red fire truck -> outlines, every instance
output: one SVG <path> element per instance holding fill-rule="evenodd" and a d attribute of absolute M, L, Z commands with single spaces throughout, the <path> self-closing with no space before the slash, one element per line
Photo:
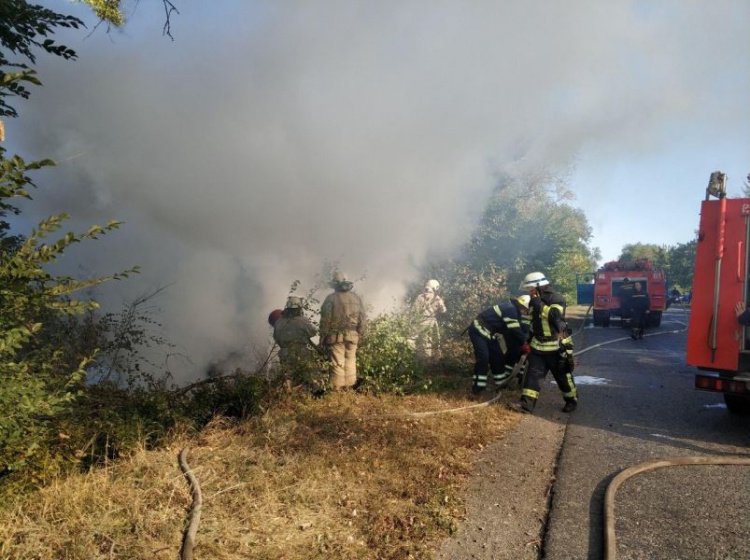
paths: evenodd
<path fill-rule="evenodd" d="M 687 344 L 687 363 L 703 371 L 696 375 L 695 385 L 698 389 L 723 393 L 725 403 L 731 412 L 741 414 L 750 413 L 750 329 L 738 323 L 735 307 L 738 302 L 748 304 L 748 248 L 750 244 L 750 199 L 726 199 L 726 175 L 716 171 L 711 177 L 702 206 L 696 251 L 692 301 Z"/>
<path fill-rule="evenodd" d="M 617 261 L 608 262 L 594 274 L 593 313 L 593 321 L 595 326 L 609 327 L 612 317 L 619 317 L 624 327 L 628 316 L 627 312 L 623 313 L 621 305 L 621 296 L 623 292 L 623 286 L 640 282 L 650 298 L 650 312 L 648 322 L 648 326 L 659 327 L 666 302 L 666 277 L 663 271 L 654 269 L 650 261 L 646 260 L 638 260 L 633 262 Z"/>

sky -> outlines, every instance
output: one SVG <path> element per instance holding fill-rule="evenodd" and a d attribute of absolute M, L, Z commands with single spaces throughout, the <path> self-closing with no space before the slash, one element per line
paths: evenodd
<path fill-rule="evenodd" d="M 293 280 L 311 290 L 326 262 L 339 262 L 375 312 L 394 306 L 430 251 L 451 252 L 467 239 L 499 173 L 521 174 L 542 167 L 567 171 L 574 204 L 585 211 L 604 262 L 615 259 L 626 242 L 674 244 L 692 240 L 709 174 L 716 169 L 727 173 L 730 194 L 739 195 L 750 168 L 750 4 L 744 0 L 692 1 L 508 1 L 360 0 L 175 2 L 181 12 L 172 19 L 173 42 L 161 34 L 164 10 L 159 0 L 126 4 L 128 23 L 123 30 L 61 33 L 58 38 L 79 53 L 76 63 L 40 56 L 38 69 L 45 85 L 18 106 L 21 117 L 7 124 L 8 147 L 28 158 L 53 157 L 60 167 L 36 175 L 40 188 L 17 227 L 21 230 L 43 214 L 67 211 L 79 229 L 114 218 L 125 221 L 121 230 L 94 244 L 75 247 L 65 259 L 79 276 L 101 275 L 138 263 L 144 271 L 137 278 L 106 287 L 98 297 L 113 307 L 157 287 L 170 285 L 158 298 L 166 333 L 192 360 L 177 377 L 195 378 L 208 363 L 238 351 L 250 354 L 268 340 L 267 312 L 283 305 Z M 92 28 L 97 23 L 84 6 L 49 0 L 44 5 L 78 15 Z"/>

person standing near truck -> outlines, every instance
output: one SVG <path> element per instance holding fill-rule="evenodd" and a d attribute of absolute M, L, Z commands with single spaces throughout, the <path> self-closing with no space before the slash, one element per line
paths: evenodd
<path fill-rule="evenodd" d="M 644 290 L 641 282 L 634 283 L 634 290 L 629 299 L 630 313 L 632 315 L 631 332 L 631 338 L 634 340 L 639 339 L 643 339 L 647 321 L 647 317 L 650 310 L 650 299 L 648 294 Z"/>

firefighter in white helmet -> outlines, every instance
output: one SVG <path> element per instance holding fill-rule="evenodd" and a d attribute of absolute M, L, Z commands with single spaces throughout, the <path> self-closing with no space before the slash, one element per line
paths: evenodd
<path fill-rule="evenodd" d="M 519 288 L 527 291 L 531 297 L 529 305 L 531 320 L 530 346 L 531 350 L 528 359 L 528 370 L 524 380 L 520 402 L 510 406 L 515 410 L 525 413 L 532 413 L 537 402 L 541 388 L 541 382 L 550 370 L 565 400 L 563 412 L 573 412 L 578 404 L 577 391 L 573 377 L 573 342 L 565 318 L 566 303 L 564 298 L 553 291 L 546 276 L 540 272 L 534 272 L 526 275 Z"/>
<path fill-rule="evenodd" d="M 472 393 L 478 395 L 486 391 L 489 371 L 491 371 L 496 389 L 504 387 L 510 379 L 515 365 L 523 354 L 529 350 L 524 347 L 527 336 L 520 319 L 529 312 L 530 297 L 526 294 L 487 309 L 479 314 L 468 328 L 468 332 L 474 350 L 475 360 Z"/>
<path fill-rule="evenodd" d="M 315 369 L 316 354 L 314 350 L 314 345 L 310 339 L 318 334 L 317 328 L 303 315 L 304 302 L 302 298 L 290 296 L 280 317 L 275 321 L 273 334 L 274 340 L 279 347 L 279 358 L 282 369 L 294 382 L 305 381 L 308 374 Z"/>
<path fill-rule="evenodd" d="M 321 306 L 321 319 L 320 323 L 321 343 L 328 351 L 331 359 L 330 370 L 330 382 L 334 390 L 338 391 L 348 388 L 354 387 L 357 381 L 356 354 L 359 341 L 366 329 L 366 318 L 365 309 L 360 297 L 352 291 L 353 283 L 340 271 L 335 271 L 330 282 L 335 291 L 328 295 Z"/>
<path fill-rule="evenodd" d="M 433 357 L 439 358 L 440 346 L 440 333 L 437 315 L 447 311 L 444 301 L 438 293 L 440 286 L 438 280 L 431 279 L 425 283 L 423 292 L 416 297 L 411 308 L 412 325 L 411 330 L 410 345 L 416 349 L 419 356 L 429 359 Z"/>

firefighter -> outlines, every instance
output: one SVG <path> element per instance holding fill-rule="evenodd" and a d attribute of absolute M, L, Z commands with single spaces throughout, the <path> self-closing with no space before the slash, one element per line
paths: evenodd
<path fill-rule="evenodd" d="M 313 349 L 314 345 L 310 339 L 318 334 L 317 328 L 303 315 L 304 302 L 300 297 L 290 296 L 280 318 L 275 321 L 273 334 L 274 340 L 279 347 L 279 358 L 282 368 L 295 381 L 304 381 L 309 373 L 314 370 L 315 362 L 315 353 Z"/>
<path fill-rule="evenodd" d="M 634 289 L 633 284 L 627 276 L 623 280 L 619 290 L 620 305 L 621 325 L 624 328 L 626 324 L 626 319 L 631 317 L 631 311 L 630 300 Z"/>
<path fill-rule="evenodd" d="M 577 391 L 573 377 L 573 343 L 565 319 L 566 302 L 564 298 L 553 291 L 547 278 L 540 272 L 534 272 L 526 275 L 521 284 L 521 289 L 526 289 L 531 297 L 529 305 L 531 321 L 530 346 L 531 351 L 528 357 L 528 369 L 524 382 L 520 401 L 509 406 L 514 410 L 528 414 L 533 413 L 541 388 L 541 382 L 546 376 L 547 372 L 551 371 L 565 401 L 563 412 L 573 412 L 578 404 Z"/>
<path fill-rule="evenodd" d="M 360 297 L 352 291 L 353 285 L 341 271 L 335 271 L 330 282 L 335 291 L 328 295 L 322 304 L 320 325 L 321 343 L 328 350 L 331 359 L 330 370 L 330 383 L 334 390 L 338 391 L 355 386 L 357 381 L 356 360 L 357 347 L 360 339 L 364 334 L 366 326 L 366 316 L 364 306 Z"/>
<path fill-rule="evenodd" d="M 629 300 L 630 313 L 633 317 L 631 325 L 631 338 L 634 340 L 643 338 L 647 321 L 647 316 L 650 311 L 650 300 L 649 296 L 642 288 L 642 283 L 636 282 L 634 285 L 634 291 Z"/>
<path fill-rule="evenodd" d="M 492 371 L 495 388 L 499 389 L 508 381 L 524 349 L 528 331 L 523 330 L 521 318 L 529 313 L 529 295 L 523 295 L 487 309 L 480 313 L 468 328 L 469 336 L 473 346 L 475 360 L 472 393 L 476 395 L 483 393 L 487 387 L 488 371 Z"/>
<path fill-rule="evenodd" d="M 422 293 L 416 297 L 411 309 L 412 327 L 412 335 L 409 340 L 410 345 L 416 349 L 419 356 L 429 359 L 433 357 L 439 357 L 439 346 L 440 340 L 437 314 L 446 313 L 447 309 L 443 300 L 437 293 L 440 287 L 438 280 L 431 279 L 425 285 Z"/>

